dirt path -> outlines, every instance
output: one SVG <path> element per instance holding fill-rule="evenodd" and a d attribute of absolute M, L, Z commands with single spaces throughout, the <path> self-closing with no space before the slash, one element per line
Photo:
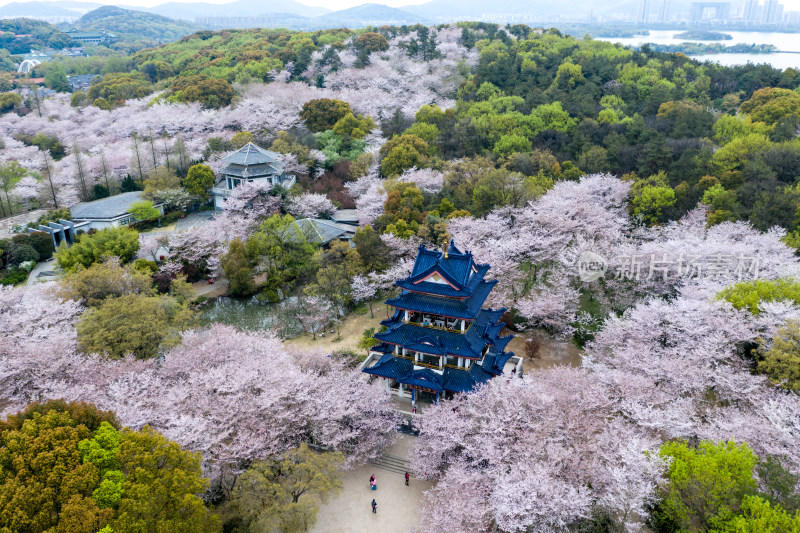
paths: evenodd
<path fill-rule="evenodd" d="M 327 329 L 322 337 L 318 335 L 315 341 L 309 333 L 284 342 L 301 347 L 318 349 L 328 352 L 340 350 L 351 350 L 366 357 L 366 351 L 357 347 L 364 330 L 371 328 L 379 329 L 381 320 L 387 319 L 387 305 L 380 301 L 372 304 L 374 318 L 370 317 L 369 309 L 365 314 L 351 313 L 346 317 L 340 331 L 341 338 L 337 338 L 336 332 L 331 333 L 331 328 Z"/>

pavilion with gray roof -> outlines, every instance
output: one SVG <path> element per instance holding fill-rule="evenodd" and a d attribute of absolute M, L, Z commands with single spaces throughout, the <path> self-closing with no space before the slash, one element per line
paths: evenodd
<path fill-rule="evenodd" d="M 285 172 L 284 165 L 278 153 L 261 148 L 252 143 L 249 143 L 240 149 L 224 157 L 222 161 L 224 165 L 218 174 L 218 179 L 211 191 L 216 209 L 224 209 L 225 200 L 235 188 L 246 182 L 268 183 L 272 186 L 279 185 L 287 189 L 294 185 L 296 179 L 294 175 L 290 175 Z"/>

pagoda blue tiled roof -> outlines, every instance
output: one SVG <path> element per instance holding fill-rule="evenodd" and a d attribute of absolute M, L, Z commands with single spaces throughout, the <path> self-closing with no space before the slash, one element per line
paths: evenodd
<path fill-rule="evenodd" d="M 391 353 L 387 353 L 374 365 L 368 368 L 363 369 L 363 372 L 370 374 L 392 379 L 399 380 L 410 374 L 413 370 L 413 362 L 407 359 L 395 357 Z"/>
<path fill-rule="evenodd" d="M 498 317 L 503 314 L 504 308 L 499 310 L 481 310 L 476 318 L 470 325 L 465 333 L 436 329 L 414 324 L 404 323 L 399 312 L 395 314 L 393 318 L 382 322 L 388 329 L 383 332 L 377 333 L 373 336 L 382 342 L 403 347 L 410 350 L 437 356 L 448 355 L 478 360 L 482 358 L 484 347 L 488 345 L 499 351 L 503 350 L 513 336 L 499 337 L 499 333 L 504 328 L 504 322 L 497 323 Z"/>
<path fill-rule="evenodd" d="M 470 252 L 461 252 L 452 240 L 446 253 L 435 250 L 429 250 L 421 245 L 411 273 L 409 277 L 397 281 L 396 285 L 405 290 L 429 295 L 463 299 L 469 298 L 480 284 L 490 267 L 475 263 Z"/>
<path fill-rule="evenodd" d="M 488 381 L 494 376 L 484 370 L 481 365 L 475 364 L 467 371 L 449 368 L 446 368 L 443 374 L 444 383 L 443 388 L 448 391 L 455 392 L 469 392 L 478 386 Z"/>
<path fill-rule="evenodd" d="M 476 317 L 486 299 L 497 281 L 481 281 L 466 299 L 448 298 L 417 293 L 404 289 L 398 297 L 386 301 L 387 304 L 400 309 L 425 313 L 430 313 L 460 319 L 472 320 Z"/>
<path fill-rule="evenodd" d="M 499 320 L 505 309 L 482 309 L 483 305 L 497 281 L 484 280 L 490 266 L 475 263 L 470 252 L 461 252 L 452 241 L 446 252 L 431 250 L 421 246 L 410 276 L 395 283 L 402 290 L 400 295 L 385 302 L 397 309 L 392 318 L 380 322 L 388 329 L 373 336 L 381 343 L 371 351 L 382 354 L 377 363 L 362 371 L 366 373 L 391 379 L 408 386 L 438 392 L 468 392 L 495 376 L 503 374 L 503 369 L 514 353 L 506 353 L 505 349 L 513 336 L 499 336 L 505 324 Z M 469 369 L 449 366 L 438 369 L 415 364 L 412 358 L 392 353 L 400 348 L 437 357 L 452 356 L 473 361 Z M 464 320 L 468 324 L 465 331 L 452 330 L 404 321 L 406 311 Z"/>
<path fill-rule="evenodd" d="M 403 384 L 431 390 L 440 393 L 444 391 L 444 381 L 443 376 L 429 369 L 425 368 L 413 371 L 404 377 L 399 379 L 398 381 Z"/>

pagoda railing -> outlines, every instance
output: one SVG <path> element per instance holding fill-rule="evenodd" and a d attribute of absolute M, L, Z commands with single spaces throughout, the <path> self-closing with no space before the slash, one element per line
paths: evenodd
<path fill-rule="evenodd" d="M 449 332 L 460 333 L 465 333 L 466 331 L 463 332 L 459 329 L 453 329 L 445 327 L 436 326 L 431 324 L 425 324 L 418 322 L 402 320 L 402 324 L 413 325 L 438 330 Z"/>
<path fill-rule="evenodd" d="M 441 370 L 443 368 L 438 364 L 433 364 L 425 363 L 420 361 L 416 361 L 414 362 L 415 366 L 427 367 L 429 368 Z"/>

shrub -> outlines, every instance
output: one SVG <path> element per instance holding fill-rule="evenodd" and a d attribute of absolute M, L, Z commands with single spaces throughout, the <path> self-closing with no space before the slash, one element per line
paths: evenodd
<path fill-rule="evenodd" d="M 39 253 L 32 246 L 25 244 L 13 243 L 8 253 L 9 263 L 15 266 L 27 261 L 39 262 Z"/>
<path fill-rule="evenodd" d="M 15 285 L 22 282 L 26 281 L 28 277 L 28 273 L 20 269 L 13 268 L 5 270 L 5 273 L 0 281 L 0 284 L 8 286 L 9 285 Z"/>
<path fill-rule="evenodd" d="M 81 236 L 79 240 L 70 247 L 61 247 L 55 256 L 60 267 L 66 271 L 73 271 L 79 264 L 88 269 L 92 264 L 100 262 L 106 258 L 112 256 L 119 257 L 122 264 L 132 261 L 139 248 L 138 232 L 124 227 L 104 229 L 93 234 L 91 232 Z"/>

